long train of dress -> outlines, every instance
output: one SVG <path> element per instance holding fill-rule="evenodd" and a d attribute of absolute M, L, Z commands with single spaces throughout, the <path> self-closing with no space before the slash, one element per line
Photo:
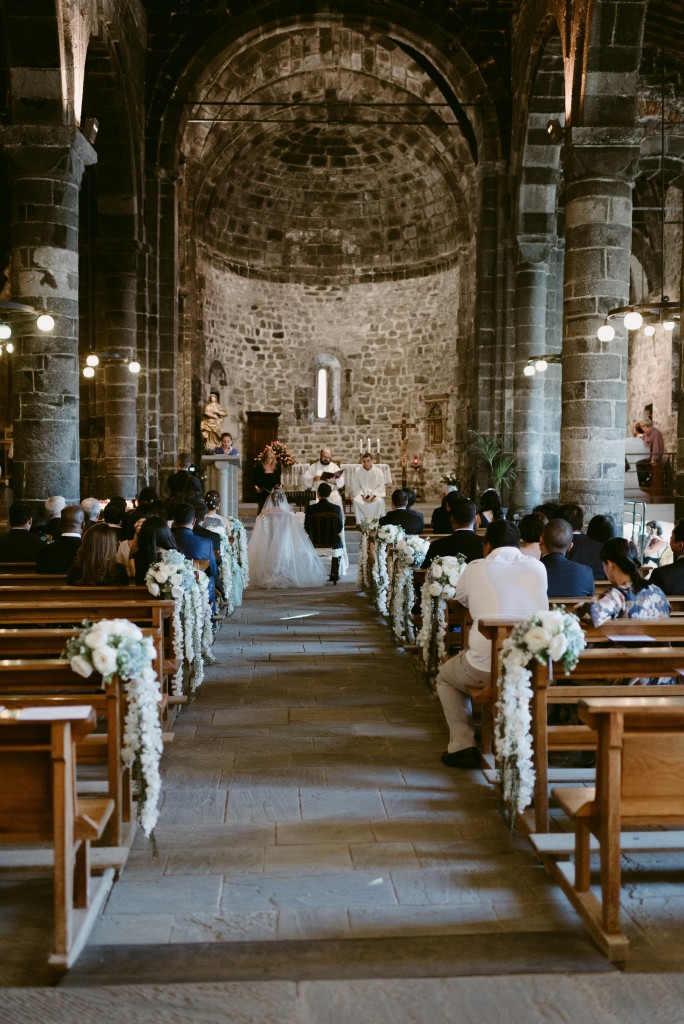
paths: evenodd
<path fill-rule="evenodd" d="M 255 586 L 270 589 L 294 587 L 299 588 L 321 586 L 327 581 L 327 573 L 315 551 L 301 521 L 289 508 L 268 507 L 257 517 L 248 547 L 250 571 L 250 583 Z"/>

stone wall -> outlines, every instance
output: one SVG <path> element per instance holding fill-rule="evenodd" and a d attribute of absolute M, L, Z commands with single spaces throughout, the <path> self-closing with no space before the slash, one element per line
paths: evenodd
<path fill-rule="evenodd" d="M 204 281 L 203 307 L 206 371 L 215 359 L 226 367 L 231 418 L 242 424 L 247 411 L 281 411 L 279 439 L 288 444 L 299 461 L 311 461 L 321 447 L 330 445 L 338 462 L 357 461 L 361 439 L 371 438 L 374 456 L 379 439 L 381 461 L 389 462 L 395 482 L 400 482 L 400 431 L 393 428 L 404 412 L 416 426 L 409 430 L 408 456 L 419 454 L 424 467 L 424 493 L 430 501 L 438 489 L 439 476 L 453 463 L 454 439 L 451 419 L 464 398 L 459 389 L 458 337 L 460 272 L 458 266 L 423 278 L 358 285 L 298 285 L 268 282 L 236 275 L 206 252 L 198 255 L 198 279 Z M 315 368 L 322 355 L 339 365 L 337 406 L 325 420 L 318 420 L 315 411 Z M 428 396 L 446 396 L 444 443 L 426 448 L 425 420 Z"/>

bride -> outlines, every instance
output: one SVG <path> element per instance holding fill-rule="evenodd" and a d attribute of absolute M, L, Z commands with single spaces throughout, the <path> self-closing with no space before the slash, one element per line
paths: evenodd
<path fill-rule="evenodd" d="M 322 585 L 327 581 L 327 573 L 315 551 L 301 521 L 290 509 L 285 493 L 280 487 L 275 487 L 267 498 L 262 511 L 257 517 L 248 546 L 251 584 L 265 588 L 312 587 Z"/>

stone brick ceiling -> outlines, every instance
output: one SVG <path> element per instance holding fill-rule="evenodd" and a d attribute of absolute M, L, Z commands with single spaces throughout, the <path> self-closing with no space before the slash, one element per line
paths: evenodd
<path fill-rule="evenodd" d="M 186 212 L 196 241 L 238 271 L 276 279 L 332 282 L 425 274 L 452 261 L 471 234 L 471 210 L 466 198 L 472 189 L 473 156 L 457 120 L 466 116 L 402 47 L 387 38 L 337 28 L 298 29 L 264 40 L 215 66 L 195 91 L 195 103 L 189 106 L 183 142 Z"/>

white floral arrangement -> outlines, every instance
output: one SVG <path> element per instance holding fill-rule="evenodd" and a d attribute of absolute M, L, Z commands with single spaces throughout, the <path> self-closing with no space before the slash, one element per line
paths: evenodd
<path fill-rule="evenodd" d="M 235 517 L 229 516 L 227 518 L 229 525 L 228 535 L 234 555 L 237 564 L 240 568 L 242 576 L 242 591 L 248 586 L 249 580 L 248 545 L 246 530 L 241 520 Z"/>
<path fill-rule="evenodd" d="M 436 557 L 428 569 L 421 591 L 421 604 L 422 624 L 416 641 L 421 650 L 425 670 L 429 676 L 435 675 L 447 653 L 445 644 L 446 624 L 446 602 L 456 597 L 456 586 L 467 565 L 463 555 Z"/>
<path fill-rule="evenodd" d="M 370 560 L 370 543 L 374 538 L 379 525 L 379 517 L 372 517 L 364 520 L 360 523 L 361 541 L 359 555 L 357 582 L 359 589 L 371 596 L 373 585 Z"/>
<path fill-rule="evenodd" d="M 412 642 L 415 638 L 415 629 L 411 619 L 411 610 L 415 601 L 413 578 L 413 571 L 421 566 L 429 548 L 429 540 L 415 535 L 404 534 L 396 543 L 393 563 L 390 596 L 390 621 L 395 638 Z"/>
<path fill-rule="evenodd" d="M 163 745 L 159 713 L 161 690 L 158 678 L 152 664 L 156 655 L 154 643 L 151 637 L 145 637 L 139 627 L 125 619 L 101 620 L 93 625 L 85 621 L 80 635 L 69 640 L 62 656 L 70 661 L 73 671 L 86 678 L 95 671 L 101 674 L 106 685 L 110 685 L 117 676 L 122 682 L 128 700 L 123 732 L 121 758 L 130 771 L 138 790 L 137 815 L 146 837 L 152 833 L 158 817 L 158 804 L 161 788 L 159 765 Z"/>
<path fill-rule="evenodd" d="M 396 525 L 387 524 L 378 526 L 375 536 L 374 554 L 371 572 L 372 578 L 372 598 L 379 614 L 388 615 L 388 597 L 390 585 L 390 579 L 387 564 L 388 546 L 396 544 L 399 539 L 405 536 L 403 528 Z"/>
<path fill-rule="evenodd" d="M 191 696 L 202 683 L 204 676 L 204 661 L 213 662 L 211 647 L 213 643 L 212 612 L 209 597 L 209 580 L 205 573 L 196 574 L 193 564 L 177 550 L 163 551 L 159 561 L 151 565 L 144 580 L 152 596 L 174 600 L 173 629 L 174 654 L 179 660 L 179 667 L 172 680 L 172 692 L 174 696 Z"/>
<path fill-rule="evenodd" d="M 218 569 L 220 582 L 224 597 L 224 608 L 227 615 L 232 615 L 237 604 L 241 604 L 242 584 L 242 575 L 235 559 L 234 552 L 226 531 L 224 529 L 215 531 L 219 537 L 220 563 Z M 236 576 L 240 591 L 240 600 L 236 602 L 235 598 L 236 584 Z"/>
<path fill-rule="evenodd" d="M 539 612 L 517 626 L 503 644 L 498 682 L 498 695 L 496 733 L 496 759 L 502 790 L 502 799 L 509 812 L 512 825 L 517 813 L 522 813 L 532 800 L 535 776 L 532 760 L 531 721 L 531 672 L 528 666 L 533 659 L 543 663 L 563 661 L 564 671 L 569 672 L 576 666 L 580 653 L 586 646 L 585 636 L 577 616 L 559 609 Z"/>

